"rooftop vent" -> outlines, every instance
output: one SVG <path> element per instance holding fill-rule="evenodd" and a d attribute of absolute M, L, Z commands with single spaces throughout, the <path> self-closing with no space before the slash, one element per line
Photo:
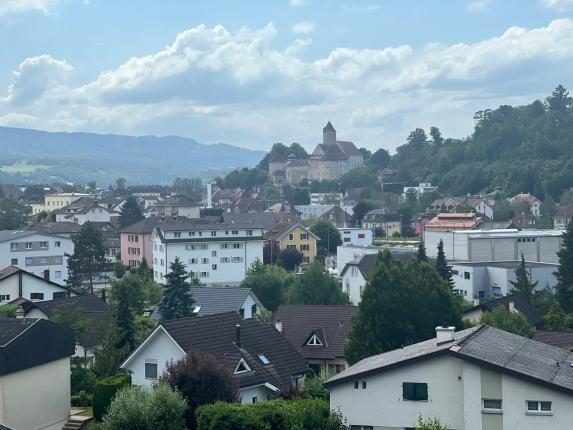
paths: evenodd
<path fill-rule="evenodd" d="M 443 326 L 439 326 L 437 327 L 436 328 L 436 336 L 437 344 L 439 345 L 445 343 L 454 341 L 455 327 L 447 326 L 449 327 Z"/>

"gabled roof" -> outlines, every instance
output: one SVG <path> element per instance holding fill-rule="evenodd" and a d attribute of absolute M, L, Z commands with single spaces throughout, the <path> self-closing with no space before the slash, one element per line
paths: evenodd
<path fill-rule="evenodd" d="M 555 217 L 569 218 L 573 218 L 573 203 L 567 205 L 558 207 Z"/>
<path fill-rule="evenodd" d="M 513 303 L 516 309 L 523 314 L 531 325 L 536 326 L 543 321 L 542 317 L 531 304 L 517 295 L 508 295 L 503 297 L 485 302 L 464 311 L 463 314 L 465 315 L 479 309 L 483 311 L 491 311 L 498 306 L 502 306 L 509 310 L 510 303 Z"/>
<path fill-rule="evenodd" d="M 13 265 L 12 265 L 0 270 L 0 282 L 16 274 L 21 273 L 25 274 L 32 277 L 40 280 L 54 287 L 77 294 L 77 292 L 65 285 L 62 285 L 52 281 L 44 279 L 44 278 L 33 273 L 25 271 L 25 270 Z"/>
<path fill-rule="evenodd" d="M 573 352 L 573 331 L 562 332 L 544 331 L 537 330 L 533 338 L 533 339 L 539 342 L 543 343 L 571 351 Z"/>
<path fill-rule="evenodd" d="M 368 281 L 370 274 L 372 270 L 375 266 L 377 260 L 378 254 L 365 254 L 346 264 L 341 273 L 342 277 L 350 267 L 355 266 L 359 269 L 361 274 L 366 281 Z"/>
<path fill-rule="evenodd" d="M 344 152 L 338 145 L 318 144 L 311 156 L 311 158 L 318 158 L 324 161 L 328 161 L 347 160 L 348 156 Z"/>
<path fill-rule="evenodd" d="M 151 234 L 156 226 L 161 220 L 161 218 L 156 216 L 151 216 L 124 228 L 120 230 L 120 233 L 141 234 Z"/>
<path fill-rule="evenodd" d="M 325 219 L 330 220 L 332 215 L 336 221 L 350 221 L 353 217 L 347 212 L 343 209 L 338 206 L 333 206 L 332 208 L 320 216 L 321 219 Z"/>
<path fill-rule="evenodd" d="M 301 355 L 307 359 L 332 359 L 344 357 L 344 346 L 346 342 L 352 318 L 357 313 L 357 306 L 326 306 L 304 305 L 280 305 L 274 316 L 274 320 L 282 322 L 282 334 Z M 307 345 L 308 341 L 315 334 L 322 344 L 317 346 Z"/>
<path fill-rule="evenodd" d="M 262 213 L 248 213 L 242 214 L 230 213 L 226 213 L 222 215 L 223 219 L 228 223 L 235 224 L 242 224 L 253 223 L 258 224 L 263 227 L 264 230 L 269 230 L 276 226 L 277 224 L 276 218 L 273 213 L 267 212 Z"/>
<path fill-rule="evenodd" d="M 52 222 L 50 223 L 40 223 L 25 227 L 26 230 L 34 231 L 40 233 L 52 235 L 77 234 L 81 229 L 81 225 L 71 222 Z"/>
<path fill-rule="evenodd" d="M 301 223 L 283 223 L 275 226 L 272 230 L 268 231 L 264 234 L 265 239 L 275 241 L 279 241 L 293 230 L 300 228 L 308 234 L 313 237 L 317 240 L 319 240 L 318 236 L 311 231 L 309 227 L 305 226 Z"/>
<path fill-rule="evenodd" d="M 234 375 L 241 388 L 269 383 L 283 391 L 292 385 L 291 376 L 305 374 L 308 370 L 303 358 L 277 330 L 269 323 L 255 318 L 243 319 L 235 312 L 165 321 L 159 324 L 183 351 L 204 352 L 209 353 L 222 362 L 227 364 L 231 370 L 235 369 L 242 358 L 252 371 Z M 240 324 L 240 348 L 236 344 L 236 324 Z M 138 353 L 138 349 L 121 365 L 125 368 Z M 266 365 L 257 357 L 263 354 L 270 362 Z"/>
<path fill-rule="evenodd" d="M 109 213 L 115 213 L 114 211 L 109 209 L 105 205 L 100 205 L 101 202 L 91 197 L 81 197 L 81 198 L 64 207 L 55 210 L 54 212 L 57 214 L 65 214 L 67 218 L 72 215 L 77 214 L 85 214 L 95 208 L 104 210 Z"/>
<path fill-rule="evenodd" d="M 0 242 L 2 242 L 10 240 L 15 240 L 27 237 L 37 233 L 33 231 L 17 230 L 0 230 Z"/>
<path fill-rule="evenodd" d="M 74 334 L 72 330 L 43 319 L 0 318 L 0 375 L 8 374 L 23 370 L 73 355 L 75 351 Z"/>
<path fill-rule="evenodd" d="M 323 129 L 323 132 L 334 132 L 336 131 L 331 122 L 329 120 L 326 125 Z"/>
<path fill-rule="evenodd" d="M 221 313 L 232 312 L 238 312 L 249 295 L 253 297 L 257 303 L 261 306 L 260 302 L 256 297 L 250 288 L 232 287 L 192 287 L 191 290 L 193 299 L 196 301 L 195 306 L 200 308 L 196 315 L 203 316 Z"/>
<path fill-rule="evenodd" d="M 573 353 L 485 325 L 483 325 L 454 333 L 454 341 L 438 343 L 435 338 L 385 353 L 366 358 L 330 379 L 324 385 L 329 388 L 341 383 L 353 380 L 358 376 L 379 373 L 441 355 L 447 355 L 493 369 L 555 389 L 573 394 Z"/>
<path fill-rule="evenodd" d="M 153 206 L 149 209 L 153 209 L 153 207 L 167 206 L 176 207 L 196 207 L 200 205 L 193 200 L 189 198 L 185 197 L 169 197 L 162 200 L 160 200 Z"/>
<path fill-rule="evenodd" d="M 366 213 L 364 217 L 366 221 L 383 222 L 401 222 L 402 216 L 396 213 L 387 213 L 385 209 L 375 209 Z"/>

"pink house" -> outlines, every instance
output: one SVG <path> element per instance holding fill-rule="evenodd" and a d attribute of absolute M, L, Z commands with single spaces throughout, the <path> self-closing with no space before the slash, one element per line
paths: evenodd
<path fill-rule="evenodd" d="M 139 267 L 144 257 L 149 267 L 153 267 L 153 249 L 152 234 L 155 227 L 160 221 L 160 217 L 149 217 L 125 228 L 120 231 L 121 251 L 121 261 L 125 266 L 134 267 Z"/>

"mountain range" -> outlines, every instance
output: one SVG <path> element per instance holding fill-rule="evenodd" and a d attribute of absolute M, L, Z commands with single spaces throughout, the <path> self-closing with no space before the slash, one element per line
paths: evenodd
<path fill-rule="evenodd" d="M 265 155 L 265 151 L 255 151 L 222 143 L 214 144 L 202 144 L 193 139 L 174 136 L 159 137 L 153 136 L 133 136 L 76 132 L 50 132 L 20 128 L 0 127 L 0 183 L 22 183 L 26 182 L 43 183 L 63 182 L 86 183 L 94 179 L 100 186 L 113 183 L 117 177 L 125 177 L 131 184 L 168 182 L 177 177 L 192 177 L 211 178 L 238 168 L 255 166 Z"/>

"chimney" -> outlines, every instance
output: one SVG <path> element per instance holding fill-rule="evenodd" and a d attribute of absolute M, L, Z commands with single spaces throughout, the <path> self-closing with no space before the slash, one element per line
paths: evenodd
<path fill-rule="evenodd" d="M 451 342 L 454 340 L 455 327 L 451 327 L 440 326 L 436 327 L 436 336 L 437 344 L 439 345 L 444 343 Z"/>
<path fill-rule="evenodd" d="M 276 321 L 275 322 L 275 327 L 278 332 L 282 333 L 283 327 L 282 321 L 278 320 Z"/>
<path fill-rule="evenodd" d="M 508 310 L 511 312 L 516 312 L 515 304 L 513 300 L 511 300 L 510 302 L 509 300 L 508 306 Z"/>
<path fill-rule="evenodd" d="M 235 332 L 236 338 L 235 343 L 237 347 L 241 348 L 241 327 L 239 323 L 237 323 L 235 327 Z"/>
<path fill-rule="evenodd" d="M 43 272 L 43 277 L 46 281 L 50 281 L 50 271 L 49 269 L 45 269 Z"/>
<path fill-rule="evenodd" d="M 212 208 L 212 185 L 213 184 L 209 183 L 207 185 L 207 208 Z"/>

